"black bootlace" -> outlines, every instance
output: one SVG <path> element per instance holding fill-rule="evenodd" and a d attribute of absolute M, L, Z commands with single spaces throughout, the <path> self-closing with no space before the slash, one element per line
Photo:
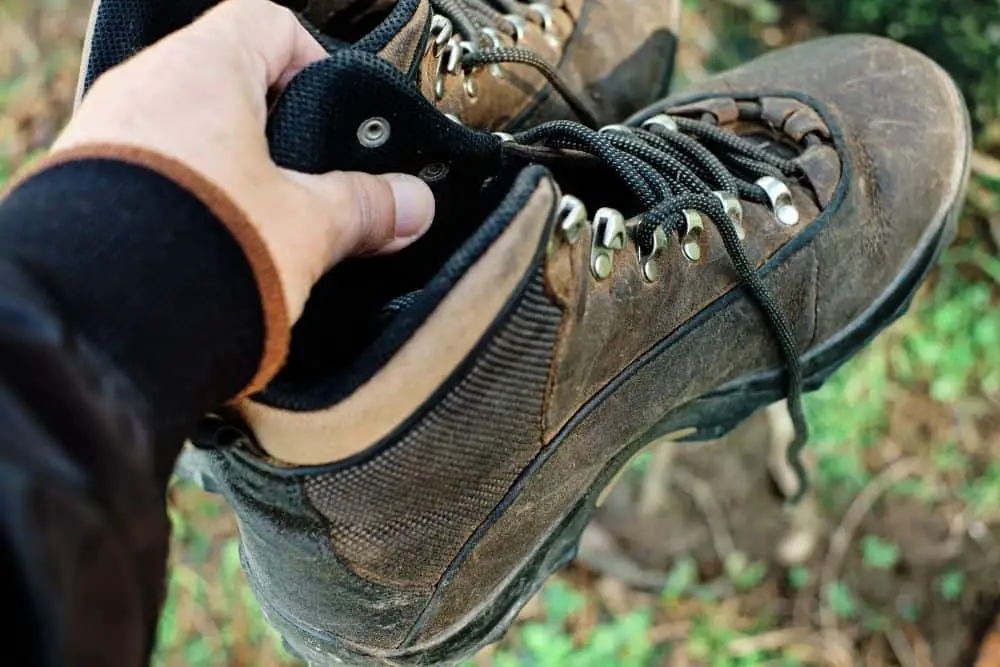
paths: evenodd
<path fill-rule="evenodd" d="M 439 26 L 435 39 L 446 42 L 454 31 L 462 40 L 451 47 L 462 49 L 461 65 L 468 70 L 484 66 L 508 63 L 523 64 L 533 67 L 552 85 L 582 122 L 595 129 L 599 124 L 590 104 L 568 84 L 553 64 L 548 62 L 534 50 L 517 46 L 506 46 L 500 39 L 498 33 L 517 43 L 522 37 L 528 21 L 540 19 L 545 34 L 551 37 L 552 8 L 541 3 L 522 0 L 429 0 L 436 14 L 448 20 L 448 24 Z"/>
<path fill-rule="evenodd" d="M 740 280 L 760 307 L 780 347 L 787 377 L 787 404 L 795 430 L 795 437 L 788 450 L 788 463 L 796 474 L 799 485 L 793 503 L 805 493 L 809 481 L 800 455 L 808 439 L 808 427 L 802 406 L 803 374 L 794 335 L 775 299 L 748 258 L 741 241 L 741 230 L 724 203 L 726 197 L 775 206 L 772 196 L 757 182 L 766 178 L 784 180 L 801 178 L 802 173 L 798 164 L 768 152 L 745 139 L 704 122 L 662 115 L 650 120 L 642 127 L 610 126 L 597 131 L 569 121 L 550 122 L 510 136 L 515 144 L 577 150 L 598 157 L 638 200 L 643 211 L 629 232 L 640 253 L 652 253 L 656 232 L 683 234 L 687 225 L 686 212 L 694 211 L 707 217 L 718 231 Z"/>

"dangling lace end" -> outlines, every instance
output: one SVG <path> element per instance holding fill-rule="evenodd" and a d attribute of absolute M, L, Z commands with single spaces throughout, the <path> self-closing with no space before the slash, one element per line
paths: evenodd
<path fill-rule="evenodd" d="M 797 505 L 803 498 L 809 489 L 810 480 L 802 458 L 802 454 L 809 438 L 808 427 L 802 404 L 801 395 L 797 387 L 790 394 L 788 400 L 788 410 L 795 429 L 795 436 L 786 453 L 786 460 L 796 477 L 797 489 L 794 495 L 787 500 L 786 504 L 790 506 Z"/>

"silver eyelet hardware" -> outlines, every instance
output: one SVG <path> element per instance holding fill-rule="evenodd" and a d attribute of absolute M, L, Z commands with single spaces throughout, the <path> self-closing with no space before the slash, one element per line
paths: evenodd
<path fill-rule="evenodd" d="M 532 12 L 540 18 L 542 28 L 547 42 L 553 49 L 558 49 L 562 46 L 559 39 L 555 32 L 555 18 L 552 12 L 552 8 L 547 5 L 539 3 L 532 3 L 526 8 L 526 12 Z"/>
<path fill-rule="evenodd" d="M 507 14 L 502 17 L 514 28 L 515 34 L 515 41 L 518 42 L 523 41 L 527 27 L 527 23 L 523 16 L 513 14 Z"/>
<path fill-rule="evenodd" d="M 642 128 L 648 131 L 662 130 L 664 132 L 679 132 L 679 127 L 676 121 L 670 116 L 666 114 L 659 114 L 647 120 L 642 123 Z"/>
<path fill-rule="evenodd" d="M 391 127 L 388 121 L 381 117 L 373 117 L 364 121 L 359 127 L 357 131 L 357 137 L 361 145 L 368 148 L 375 148 L 383 145 L 388 141 L 391 131 Z"/>
<path fill-rule="evenodd" d="M 765 176 L 755 181 L 757 185 L 765 191 L 775 216 L 779 223 L 786 226 L 794 226 L 800 221 L 800 215 L 793 202 L 791 192 L 785 183 L 776 178 L 769 176 Z"/>
<path fill-rule="evenodd" d="M 662 277 L 662 269 L 658 261 L 659 256 L 664 253 L 668 245 L 668 236 L 661 226 L 657 225 L 653 231 L 652 240 L 652 246 L 648 251 L 644 252 L 637 242 L 638 259 L 639 265 L 644 279 L 648 282 L 656 282 Z"/>
<path fill-rule="evenodd" d="M 704 231 L 704 223 L 701 214 L 692 209 L 688 209 L 683 212 L 684 222 L 682 229 L 681 247 L 683 253 L 688 260 L 692 262 L 698 262 L 702 256 L 700 241 L 702 235 Z"/>
<path fill-rule="evenodd" d="M 504 48 L 505 46 L 502 35 L 494 29 L 489 27 L 485 27 L 480 29 L 483 45 L 488 48 L 495 49 Z M 490 74 L 496 78 L 504 78 L 504 74 L 502 69 L 499 64 L 491 64 L 489 67 Z"/>
<path fill-rule="evenodd" d="M 420 170 L 417 176 L 429 184 L 437 182 L 445 178 L 448 174 L 449 170 L 449 166 L 441 162 L 435 162 L 427 165 Z"/>
<path fill-rule="evenodd" d="M 611 124 L 602 127 L 598 130 L 600 134 L 612 133 L 613 132 L 627 134 L 632 134 L 632 128 L 622 124 Z"/>
<path fill-rule="evenodd" d="M 500 139 L 504 143 L 517 143 L 514 137 L 511 133 L 497 131 L 492 133 L 492 134 Z"/>
<path fill-rule="evenodd" d="M 746 233 L 743 224 L 743 208 L 738 198 L 730 193 L 723 191 L 712 192 L 718 199 L 725 210 L 727 215 L 733 223 L 738 237 L 741 241 L 745 239 Z"/>
<path fill-rule="evenodd" d="M 563 195 L 556 215 L 558 231 L 568 243 L 573 244 L 579 240 L 588 221 L 587 211 L 583 202 L 578 198 L 572 195 Z"/>
<path fill-rule="evenodd" d="M 613 266 L 613 252 L 624 248 L 627 236 L 624 216 L 618 210 L 610 208 L 601 208 L 597 212 L 592 223 L 591 266 L 592 273 L 599 280 L 603 280 L 610 276 Z"/>
<path fill-rule="evenodd" d="M 453 122 L 459 125 L 464 126 L 464 125 L 458 116 L 447 112 L 444 116 Z"/>
<path fill-rule="evenodd" d="M 433 15 L 431 23 L 431 32 L 433 47 L 436 54 L 451 38 L 453 34 L 453 24 L 447 17 L 440 15 Z"/>
<path fill-rule="evenodd" d="M 478 95 L 478 85 L 474 77 L 470 76 L 467 76 L 464 81 L 463 85 L 466 95 L 471 99 L 476 99 Z"/>
<path fill-rule="evenodd" d="M 444 97 L 445 93 L 446 74 L 454 74 L 459 70 L 459 66 L 461 62 L 462 50 L 457 36 L 453 36 L 444 47 L 444 51 L 439 58 L 435 80 L 434 91 L 436 99 L 439 100 Z"/>

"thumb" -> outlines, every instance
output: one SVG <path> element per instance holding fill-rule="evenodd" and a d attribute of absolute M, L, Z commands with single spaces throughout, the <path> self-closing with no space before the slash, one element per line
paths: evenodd
<path fill-rule="evenodd" d="M 305 175 L 293 172 L 295 180 L 309 191 L 327 224 L 329 267 L 343 259 L 352 255 L 395 252 L 409 245 L 426 232 L 434 218 L 435 204 L 432 192 L 422 180 L 406 174 L 375 175 L 357 172 L 333 172 L 321 175 Z"/>

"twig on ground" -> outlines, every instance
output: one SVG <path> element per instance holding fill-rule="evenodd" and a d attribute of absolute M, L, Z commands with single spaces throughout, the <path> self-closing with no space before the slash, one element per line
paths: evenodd
<path fill-rule="evenodd" d="M 819 584 L 819 621 L 822 629 L 836 629 L 838 620 L 828 604 L 827 592 L 842 566 L 855 532 L 876 502 L 893 484 L 922 471 L 922 465 L 919 460 L 912 458 L 904 458 L 896 461 L 887 467 L 880 473 L 856 496 L 831 537 L 828 552 L 823 564 Z"/>
<path fill-rule="evenodd" d="M 904 622 L 902 626 L 902 630 L 906 637 L 912 650 L 914 660 L 916 667 L 933 667 L 932 654 L 930 646 L 927 640 L 917 627 L 917 626 L 909 622 Z"/>
<path fill-rule="evenodd" d="M 712 539 L 714 549 L 721 562 L 725 563 L 731 554 L 736 550 L 726 517 L 709 484 L 682 468 L 674 468 L 672 477 L 679 489 L 690 496 L 703 515 L 709 528 Z"/>
<path fill-rule="evenodd" d="M 584 531 L 577 554 L 577 559 L 594 572 L 615 578 L 633 588 L 658 592 L 662 589 L 666 582 L 667 573 L 646 570 L 636 563 L 619 548 L 613 537 L 597 522 L 592 522 Z"/>
<path fill-rule="evenodd" d="M 804 661 L 824 664 L 833 667 L 853 667 L 855 660 L 853 653 L 853 643 L 837 631 L 833 631 L 820 634 L 808 627 L 795 627 L 779 630 L 752 637 L 744 637 L 731 642 L 728 648 L 730 654 L 735 657 L 740 657 L 763 651 L 773 651 L 782 650 Z"/>
<path fill-rule="evenodd" d="M 971 171 L 975 174 L 993 180 L 1000 181 L 1000 160 L 986 154 L 979 152 L 973 152 L 970 163 Z"/>
<path fill-rule="evenodd" d="M 669 505 L 670 485 L 670 472 L 677 444 L 669 440 L 663 440 L 653 445 L 652 457 L 641 484 L 637 506 L 637 510 L 640 517 L 649 517 L 656 516 Z"/>

